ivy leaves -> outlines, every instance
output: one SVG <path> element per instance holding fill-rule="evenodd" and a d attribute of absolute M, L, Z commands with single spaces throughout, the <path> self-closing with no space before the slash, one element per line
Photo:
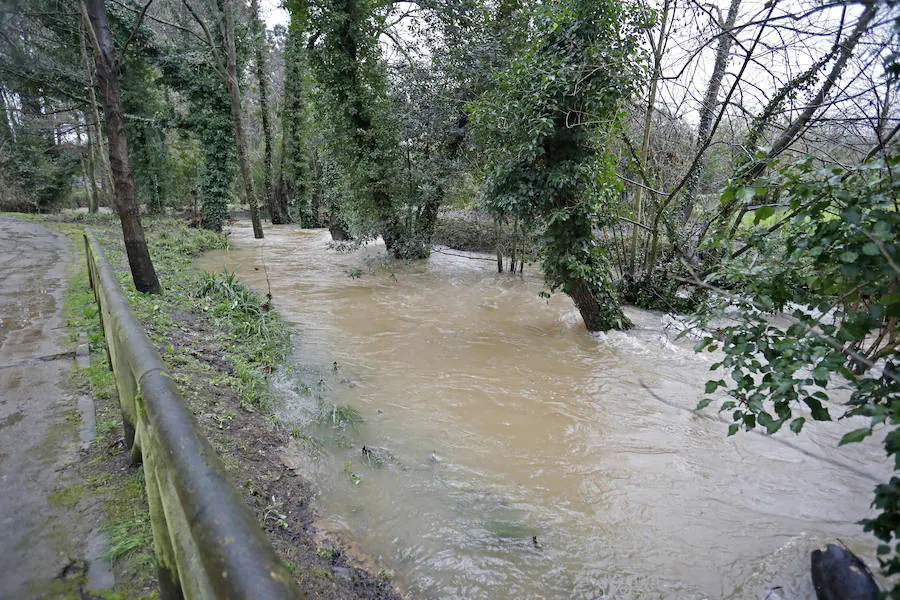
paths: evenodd
<path fill-rule="evenodd" d="M 722 351 L 723 359 L 710 367 L 726 376 L 706 383 L 705 394 L 725 394 L 718 408 L 732 417 L 729 433 L 761 427 L 774 434 L 786 424 L 798 434 L 809 419 L 823 421 L 834 418 L 827 405 L 836 383 L 852 392 L 841 417 L 866 417 L 870 425 L 849 430 L 839 442 L 841 446 L 862 441 L 886 425 L 889 429 L 885 439 L 885 451 L 900 470 L 900 375 L 896 366 L 900 345 L 897 323 L 900 316 L 900 223 L 900 182 L 893 176 L 900 162 L 896 149 L 883 158 L 849 168 L 834 166 L 822 167 L 810 157 L 741 188 L 726 190 L 722 202 L 737 201 L 747 206 L 762 199 L 766 203 L 754 209 L 752 225 L 738 238 L 746 245 L 735 251 L 720 239 L 709 249 L 732 254 L 705 281 L 721 293 L 697 319 L 709 334 L 694 347 L 698 351 Z M 876 489 L 874 504 L 880 511 L 876 517 L 862 522 L 885 543 L 878 549 L 885 574 L 900 573 L 900 480 L 894 478 Z M 780 237 L 772 238 L 772 229 L 758 229 L 762 222 L 774 218 L 785 224 Z M 698 402 L 698 410 L 708 407 L 714 400 L 708 397 Z"/>
<path fill-rule="evenodd" d="M 618 183 L 605 142 L 619 124 L 619 107 L 641 81 L 642 65 L 639 49 L 641 22 L 627 9 L 610 0 L 565 1 L 534 5 L 528 19 L 533 25 L 514 60 L 494 78 L 494 85 L 470 109 L 476 136 L 489 159 L 483 193 L 485 205 L 500 218 L 514 216 L 543 231 L 542 269 L 550 289 L 561 289 L 573 297 L 590 331 L 626 327 L 630 324 L 621 311 L 609 273 L 607 251 L 594 237 L 594 229 L 602 226 L 601 210 L 617 195 Z"/>

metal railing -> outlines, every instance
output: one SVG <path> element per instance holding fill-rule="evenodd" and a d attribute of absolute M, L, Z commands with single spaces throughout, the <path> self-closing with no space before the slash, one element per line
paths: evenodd
<path fill-rule="evenodd" d="M 125 438 L 133 460 L 143 464 L 160 584 L 160 596 L 165 600 L 181 598 L 258 599 L 298 599 L 302 597 L 290 572 L 280 560 L 266 538 L 257 520 L 241 499 L 227 475 L 223 465 L 205 438 L 199 434 L 191 412 L 186 406 L 152 345 L 134 315 L 100 246 L 91 234 L 86 232 L 84 236 L 90 282 L 97 301 L 110 364 L 115 376 L 124 424 Z"/>

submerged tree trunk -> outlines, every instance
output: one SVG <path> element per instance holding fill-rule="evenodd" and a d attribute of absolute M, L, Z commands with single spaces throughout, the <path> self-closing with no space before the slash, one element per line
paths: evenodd
<path fill-rule="evenodd" d="M 233 0 L 224 0 L 225 26 L 226 76 L 226 84 L 230 97 L 232 121 L 236 144 L 236 152 L 240 171 L 243 179 L 246 197 L 249 207 L 254 237 L 261 240 L 264 236 L 260 218 L 256 195 L 254 190 L 246 146 L 246 139 L 244 134 L 239 84 L 237 74 L 234 26 L 232 4 Z"/>
<path fill-rule="evenodd" d="M 573 300 L 583 319 L 586 327 L 590 331 L 606 331 L 612 329 L 626 329 L 632 325 L 618 307 L 618 302 L 609 292 L 583 279 L 575 279 L 568 285 L 567 293 Z"/>
<path fill-rule="evenodd" d="M 133 177 L 130 166 L 126 133 L 121 108 L 121 100 L 118 77 L 118 66 L 115 58 L 113 41 L 103 0 L 87 0 L 89 9 L 82 3 L 80 7 L 93 32 L 92 39 L 98 79 L 103 98 L 103 107 L 106 124 L 111 169 L 115 192 L 115 205 L 120 218 L 128 260 L 136 289 L 142 292 L 159 293 L 161 289 L 149 253 L 140 219 Z"/>

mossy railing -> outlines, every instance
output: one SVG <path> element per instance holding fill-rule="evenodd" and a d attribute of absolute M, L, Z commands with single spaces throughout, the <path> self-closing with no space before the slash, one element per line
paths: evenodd
<path fill-rule="evenodd" d="M 250 510 L 242 501 L 211 446 L 198 432 L 192 416 L 131 309 L 101 248 L 92 235 L 86 232 L 84 237 L 90 281 L 98 304 L 110 365 L 115 377 L 124 424 L 125 438 L 133 460 L 143 464 L 160 584 L 160 596 L 164 599 L 300 599 L 301 595 L 290 572 L 280 561 Z"/>

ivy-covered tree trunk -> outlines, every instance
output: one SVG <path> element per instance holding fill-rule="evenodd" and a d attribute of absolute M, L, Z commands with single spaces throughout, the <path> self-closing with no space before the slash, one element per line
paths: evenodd
<path fill-rule="evenodd" d="M 243 127 L 242 111 L 236 63 L 236 53 L 234 37 L 234 25 L 232 5 L 232 0 L 224 0 L 225 26 L 224 37 L 226 57 L 226 86 L 228 90 L 231 104 L 231 113 L 236 145 L 236 151 L 239 169 L 244 183 L 246 197 L 249 207 L 254 237 L 260 239 L 264 237 L 247 154 L 247 147 Z"/>
<path fill-rule="evenodd" d="M 299 206 L 299 220 L 303 226 L 312 225 L 306 222 L 302 199 L 305 180 L 304 164 L 305 132 L 304 89 L 303 83 L 304 55 L 302 24 L 299 19 L 292 14 L 284 50 L 285 75 L 283 97 L 281 154 L 278 177 L 269 206 L 272 224 L 282 224 L 292 222 L 289 206 L 293 203 Z"/>
<path fill-rule="evenodd" d="M 273 224 L 284 223 L 282 219 L 276 221 L 273 209 L 272 170 L 272 141 L 271 128 L 269 120 L 268 91 L 265 56 L 266 50 L 266 41 L 265 28 L 259 16 L 258 0 L 251 0 L 251 10 L 253 14 L 253 23 L 257 39 L 255 44 L 256 64 L 256 72 L 259 90 L 260 116 L 263 135 L 264 149 L 264 201 L 270 210 L 270 214 Z"/>
<path fill-rule="evenodd" d="M 540 169 L 547 174 L 556 173 L 558 181 L 552 185 L 547 181 L 543 191 L 550 196 L 554 211 L 546 227 L 545 236 L 549 241 L 545 248 L 544 271 L 550 283 L 559 285 L 573 300 L 589 331 L 606 331 L 612 329 L 627 329 L 632 325 L 621 309 L 607 265 L 596 254 L 597 246 L 593 232 L 596 218 L 590 204 L 583 197 L 579 174 L 585 161 L 592 159 L 588 135 L 585 127 L 567 122 L 570 112 L 566 112 L 554 120 L 555 128 L 554 134 L 545 140 L 543 159 Z"/>
<path fill-rule="evenodd" d="M 607 204 L 620 196 L 611 156 L 603 143 L 614 135 L 623 99 L 630 97 L 640 81 L 642 66 L 636 52 L 648 27 L 644 15 L 613 0 L 561 0 L 541 5 L 532 16 L 535 27 L 534 35 L 473 109 L 472 122 L 487 146 L 489 169 L 483 193 L 495 215 L 519 217 L 522 225 L 542 228 L 542 270 L 550 290 L 561 290 L 571 296 L 589 331 L 627 328 L 631 325 L 620 306 L 610 272 L 608 249 L 594 237 L 594 229 L 603 227 L 601 216 L 615 214 Z"/>
<path fill-rule="evenodd" d="M 115 204 L 120 218 L 127 255 L 135 286 L 138 291 L 158 294 L 161 290 L 149 253 L 139 215 L 134 182 L 129 161 L 127 138 L 121 108 L 121 100 L 118 77 L 118 65 L 115 58 L 113 41 L 103 0 L 87 0 L 89 21 L 93 30 L 93 44 L 98 79 L 102 95 L 112 174 L 115 190 Z M 85 10 L 83 3 L 80 7 Z"/>

